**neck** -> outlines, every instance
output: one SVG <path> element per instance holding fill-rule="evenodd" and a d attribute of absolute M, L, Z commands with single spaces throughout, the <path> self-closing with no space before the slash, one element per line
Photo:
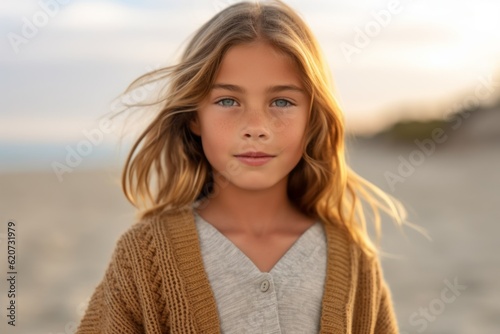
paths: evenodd
<path fill-rule="evenodd" d="M 198 207 L 197 210 L 202 217 L 219 228 L 230 233 L 251 235 L 256 236 L 262 236 L 269 235 L 281 230 L 286 229 L 286 223 L 291 221 L 295 217 L 299 216 L 300 214 L 290 201 L 287 195 L 287 178 L 285 178 L 270 188 L 253 190 L 244 189 L 240 188 L 229 182 L 222 185 L 215 182 L 212 195 L 202 201 Z"/>

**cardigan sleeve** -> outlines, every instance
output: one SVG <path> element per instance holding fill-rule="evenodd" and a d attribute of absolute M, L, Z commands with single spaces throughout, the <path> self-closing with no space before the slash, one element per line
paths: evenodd
<path fill-rule="evenodd" d="M 381 291 L 381 295 L 378 308 L 377 319 L 375 327 L 375 334 L 399 334 L 398 326 L 395 313 L 393 306 L 391 293 L 387 284 L 385 280 L 381 276 L 381 283 L 380 287 Z"/>
<path fill-rule="evenodd" d="M 125 239 L 123 235 L 118 241 L 113 252 L 111 260 L 105 272 L 104 276 L 93 292 L 86 310 L 77 329 L 76 334 L 98 334 L 96 333 L 115 334 L 121 333 L 128 334 L 137 334 L 144 333 L 143 327 L 140 320 L 140 312 L 138 304 L 137 290 L 134 283 L 132 269 L 131 265 L 125 244 Z"/>

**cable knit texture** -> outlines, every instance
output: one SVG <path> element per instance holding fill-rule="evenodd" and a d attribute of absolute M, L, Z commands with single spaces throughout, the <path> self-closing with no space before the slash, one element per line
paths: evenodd
<path fill-rule="evenodd" d="M 203 263 L 193 210 L 173 211 L 142 220 L 133 225 L 119 238 L 104 276 L 95 289 L 85 313 L 77 329 L 76 334 L 109 333 L 134 334 L 143 333 L 154 334 L 177 333 L 220 333 L 220 328 L 216 302 Z M 398 334 L 398 329 L 389 288 L 384 280 L 381 267 L 377 258 L 370 260 L 349 237 L 344 229 L 334 224 L 324 223 L 328 247 L 327 274 L 322 302 L 320 333 L 357 334 Z"/>

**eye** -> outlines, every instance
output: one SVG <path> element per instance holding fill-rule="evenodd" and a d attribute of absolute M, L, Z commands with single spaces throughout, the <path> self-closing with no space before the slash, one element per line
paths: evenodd
<path fill-rule="evenodd" d="M 235 102 L 237 102 L 233 99 L 228 98 L 224 98 L 217 101 L 216 104 L 225 107 L 231 107 L 235 106 L 234 103 Z M 222 101 L 222 105 L 221 103 Z"/>
<path fill-rule="evenodd" d="M 294 105 L 294 104 L 289 101 L 285 99 L 278 99 L 273 102 L 275 102 L 277 107 L 284 108 L 290 107 Z"/>
<path fill-rule="evenodd" d="M 225 107 L 234 107 L 236 102 L 234 99 L 228 98 L 224 98 L 217 101 L 216 100 L 216 104 Z M 278 99 L 273 102 L 274 104 L 275 102 L 275 106 L 281 108 L 286 108 L 296 105 L 291 102 L 285 99 Z"/>

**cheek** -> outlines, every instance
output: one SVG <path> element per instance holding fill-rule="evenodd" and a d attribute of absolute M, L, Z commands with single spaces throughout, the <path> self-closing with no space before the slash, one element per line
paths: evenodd
<path fill-rule="evenodd" d="M 287 113 L 288 112 L 281 113 L 277 113 L 273 115 L 270 120 L 270 128 L 275 134 L 280 135 L 280 134 L 289 135 L 288 132 L 297 133 L 302 133 L 305 127 L 306 121 L 305 111 L 299 110 L 293 112 Z"/>
<path fill-rule="evenodd" d="M 295 156 L 297 155 L 301 155 L 302 154 L 303 146 L 304 136 L 301 136 L 301 135 L 298 129 L 297 128 L 297 132 L 293 133 L 287 133 L 287 135 L 283 137 L 284 148 L 289 151 L 289 153 Z"/>
<path fill-rule="evenodd" d="M 230 144 L 232 134 L 230 125 L 229 123 L 221 120 L 214 119 L 210 122 L 206 122 L 203 124 L 202 135 L 202 141 L 205 152 L 208 158 L 215 158 L 219 155 L 228 153 L 227 150 Z"/>
<path fill-rule="evenodd" d="M 283 144 L 284 148 L 295 156 L 301 156 L 304 149 L 305 139 L 305 122 L 292 122 L 287 125 L 281 132 L 279 136 L 280 140 Z"/>
<path fill-rule="evenodd" d="M 305 139 L 305 120 L 297 116 L 293 118 L 290 117 L 281 121 L 281 127 L 275 132 L 283 143 L 287 144 L 286 146 L 291 148 L 289 149 L 299 150 Z"/>

